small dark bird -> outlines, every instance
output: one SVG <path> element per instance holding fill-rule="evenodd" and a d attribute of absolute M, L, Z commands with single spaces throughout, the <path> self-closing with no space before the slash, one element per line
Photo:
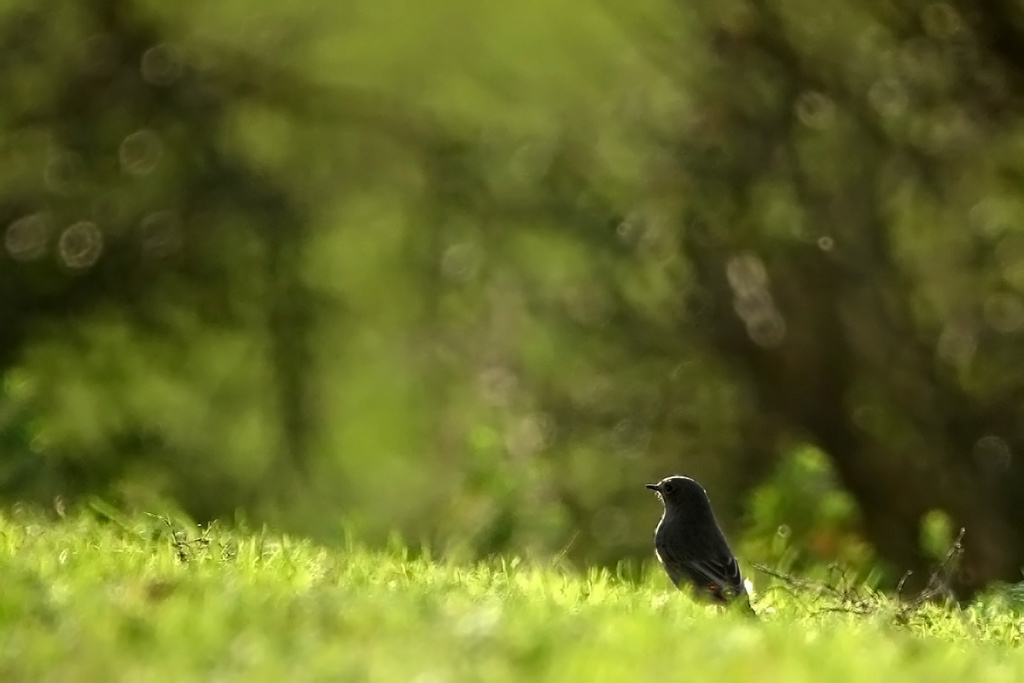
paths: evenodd
<path fill-rule="evenodd" d="M 695 593 L 714 602 L 725 604 L 739 598 L 750 609 L 748 591 L 737 562 L 714 517 L 707 494 L 702 486 L 691 478 L 680 476 L 672 476 L 645 487 L 656 491 L 664 506 L 664 512 L 655 532 L 655 546 L 656 554 L 673 583 L 679 588 L 692 587 Z"/>

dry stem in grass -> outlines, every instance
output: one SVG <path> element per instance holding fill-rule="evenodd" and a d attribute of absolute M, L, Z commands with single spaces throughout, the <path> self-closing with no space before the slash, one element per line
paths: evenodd
<path fill-rule="evenodd" d="M 845 569 L 837 565 L 830 565 L 831 574 L 828 581 L 813 580 L 776 570 L 762 565 L 754 564 L 755 569 L 781 581 L 781 588 L 798 598 L 805 594 L 810 594 L 819 599 L 824 598 L 832 603 L 817 612 L 838 612 L 865 615 L 876 613 L 890 603 L 877 591 L 850 581 Z M 903 598 L 903 588 L 910 575 L 908 571 L 901 579 L 896 590 L 896 609 L 892 618 L 899 623 L 905 623 L 925 605 L 941 598 L 952 603 L 956 601 L 952 585 L 963 551 L 962 541 L 966 530 L 962 528 L 942 559 L 933 570 L 924 588 L 914 596 Z"/>

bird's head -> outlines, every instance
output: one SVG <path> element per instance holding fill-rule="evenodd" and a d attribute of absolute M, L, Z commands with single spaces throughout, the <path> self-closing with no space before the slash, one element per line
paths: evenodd
<path fill-rule="evenodd" d="M 675 475 L 663 479 L 655 484 L 646 484 L 646 487 L 656 492 L 663 502 L 666 508 L 698 509 L 709 506 L 707 495 L 702 486 L 694 480 L 688 477 Z"/>

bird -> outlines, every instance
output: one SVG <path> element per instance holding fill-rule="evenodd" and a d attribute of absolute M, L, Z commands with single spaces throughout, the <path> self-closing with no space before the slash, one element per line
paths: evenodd
<path fill-rule="evenodd" d="M 750 584 L 744 580 L 737 561 L 715 518 L 705 489 L 692 478 L 677 475 L 664 478 L 656 484 L 646 484 L 646 487 L 656 492 L 665 509 L 654 534 L 656 556 L 676 588 L 691 588 L 697 596 L 722 605 L 742 602 L 750 612 Z"/>

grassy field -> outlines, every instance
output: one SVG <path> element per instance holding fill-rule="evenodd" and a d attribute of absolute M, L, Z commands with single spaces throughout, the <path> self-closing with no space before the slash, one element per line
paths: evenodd
<path fill-rule="evenodd" d="M 823 598 L 762 588 L 758 603 L 762 618 L 754 620 L 693 604 L 653 570 L 639 584 L 596 571 L 584 574 L 507 559 L 470 567 L 408 557 L 400 548 L 378 553 L 356 546 L 325 550 L 302 540 L 268 534 L 190 529 L 150 516 L 110 520 L 85 512 L 55 522 L 26 512 L 4 512 L 0 518 L 0 681 L 406 681 L 415 682 L 532 680 L 563 681 L 850 681 L 854 680 L 1009 681 L 1024 678 L 1020 615 L 1007 597 L 991 597 L 964 611 L 934 607 L 915 612 L 904 625 L 893 621 L 893 604 L 866 616 L 826 611 Z"/>

